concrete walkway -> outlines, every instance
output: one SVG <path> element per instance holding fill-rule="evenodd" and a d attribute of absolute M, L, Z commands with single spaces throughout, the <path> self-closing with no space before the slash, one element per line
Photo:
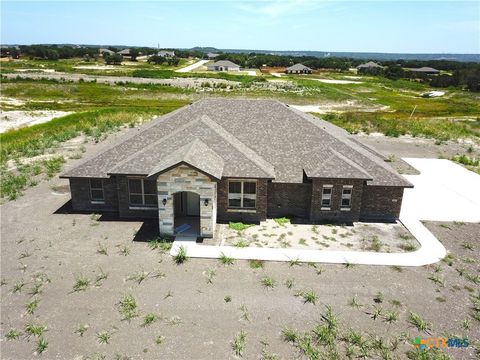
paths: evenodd
<path fill-rule="evenodd" d="M 254 247 L 240 248 L 229 246 L 210 246 L 197 244 L 193 241 L 174 241 L 170 254 L 175 256 L 180 246 L 185 247 L 188 257 L 203 258 L 220 258 L 222 254 L 237 259 L 253 259 L 275 261 L 298 260 L 304 262 L 365 264 L 374 265 L 420 266 L 437 262 L 446 255 L 446 249 L 425 226 L 421 223 L 419 219 L 446 221 L 480 221 L 480 176 L 469 171 L 447 160 L 429 159 L 414 159 L 406 158 L 405 160 L 420 171 L 421 175 L 410 175 L 406 176 L 416 187 L 405 191 L 400 220 L 421 245 L 418 250 L 408 253 L 388 253 L 320 250 L 304 250 L 272 248 L 258 248 Z M 428 202 L 436 199 L 444 199 L 441 204 Z M 465 204 L 469 204 L 466 210 L 461 209 Z M 433 205 L 442 209 L 432 209 Z M 448 195 L 444 196 L 445 190 Z"/>
<path fill-rule="evenodd" d="M 191 71 L 197 68 L 202 66 L 210 60 L 200 60 L 200 61 L 180 69 L 175 70 L 175 72 L 182 73 L 190 72 Z"/>

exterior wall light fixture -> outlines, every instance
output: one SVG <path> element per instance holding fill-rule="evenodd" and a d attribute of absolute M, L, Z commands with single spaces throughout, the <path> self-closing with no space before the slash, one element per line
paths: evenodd
<path fill-rule="evenodd" d="M 167 201 L 167 199 L 165 198 L 163 198 L 162 203 L 164 206 L 166 205 Z"/>
<path fill-rule="evenodd" d="M 204 200 L 204 205 L 207 206 L 208 206 L 209 202 L 209 200 L 207 199 Z"/>

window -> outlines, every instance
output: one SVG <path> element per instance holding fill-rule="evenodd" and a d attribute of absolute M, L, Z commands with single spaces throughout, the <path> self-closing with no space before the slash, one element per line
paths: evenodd
<path fill-rule="evenodd" d="M 236 208 L 255 209 L 256 205 L 256 181 L 229 181 L 228 186 L 229 191 L 228 194 L 228 206 L 231 208 Z"/>
<path fill-rule="evenodd" d="M 331 204 L 331 199 L 333 187 L 332 185 L 324 185 L 322 189 L 321 208 L 325 210 L 330 210 Z"/>
<path fill-rule="evenodd" d="M 340 208 L 346 210 L 350 209 L 351 205 L 352 186 L 344 186 L 342 190 L 342 192 Z"/>
<path fill-rule="evenodd" d="M 155 180 L 150 180 L 139 178 L 129 178 L 128 181 L 130 205 L 138 206 L 151 207 L 157 207 L 157 193 L 156 184 Z"/>
<path fill-rule="evenodd" d="M 90 180 L 90 198 L 92 203 L 104 203 L 104 198 L 103 179 L 93 178 L 91 179 Z"/>

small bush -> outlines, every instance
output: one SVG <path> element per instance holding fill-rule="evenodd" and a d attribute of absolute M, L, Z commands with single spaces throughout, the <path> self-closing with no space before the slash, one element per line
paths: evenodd
<path fill-rule="evenodd" d="M 181 246 L 180 246 L 176 254 L 173 258 L 174 262 L 178 265 L 183 263 L 188 259 L 187 257 L 187 253 L 186 249 L 183 245 Z"/>

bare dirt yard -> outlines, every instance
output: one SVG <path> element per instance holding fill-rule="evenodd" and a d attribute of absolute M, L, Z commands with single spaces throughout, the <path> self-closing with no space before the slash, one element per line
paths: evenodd
<path fill-rule="evenodd" d="M 59 111 L 47 110 L 34 110 L 28 111 L 14 110 L 12 111 L 0 111 L 0 133 L 13 129 L 15 129 L 26 126 L 29 126 L 42 123 L 47 122 L 55 118 L 67 115 L 72 112 Z"/>
<path fill-rule="evenodd" d="M 442 349 L 443 359 L 471 359 L 478 355 L 480 335 L 480 224 L 448 223 L 426 223 L 451 254 L 438 264 L 417 268 L 235 261 L 231 264 L 227 261 L 191 259 L 177 265 L 158 243 L 146 241 L 154 238 L 158 223 L 138 220 L 125 221 L 106 214 L 84 214 L 71 212 L 69 205 L 68 182 L 53 178 L 25 191 L 25 196 L 1 205 L 1 351 L 3 359 L 112 359 L 220 359 L 237 358 L 239 353 L 246 359 L 335 358 L 357 357 L 370 358 L 419 358 L 410 342 L 415 337 L 452 337 L 469 338 L 469 348 Z M 101 145 L 87 146 L 84 156 L 92 155 Z M 69 159 L 66 166 L 82 160 Z"/>
<path fill-rule="evenodd" d="M 392 252 L 401 252 L 414 251 L 419 245 L 415 239 L 400 222 L 392 223 L 354 223 L 350 225 L 336 225 L 332 224 L 324 225 L 298 224 L 292 223 L 284 218 L 268 219 L 258 225 L 253 225 L 241 231 L 235 230 L 234 224 L 217 224 L 217 234 L 214 239 L 205 241 L 209 244 L 245 247 L 289 248 L 311 250 L 330 250 Z"/>

